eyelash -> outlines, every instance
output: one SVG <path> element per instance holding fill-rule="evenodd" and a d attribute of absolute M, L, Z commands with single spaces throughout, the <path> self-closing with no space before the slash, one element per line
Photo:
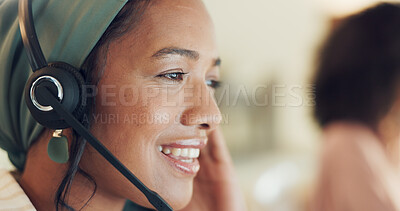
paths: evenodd
<path fill-rule="evenodd" d="M 171 73 L 161 74 L 156 77 L 163 78 L 176 82 L 181 81 L 183 80 L 183 76 L 187 74 L 188 73 L 178 72 L 173 72 Z"/>
<path fill-rule="evenodd" d="M 175 82 L 173 83 L 178 83 L 183 80 L 183 76 L 189 73 L 179 72 L 174 72 L 170 73 L 162 74 L 155 76 L 161 78 Z M 214 89 L 216 89 L 220 87 L 221 86 L 221 82 L 220 81 L 212 80 L 207 80 L 206 82 L 208 86 Z"/>
<path fill-rule="evenodd" d="M 219 81 L 213 80 L 207 80 L 207 85 L 214 89 L 216 89 L 220 87 L 221 86 L 221 82 Z M 208 81 L 212 82 L 210 83 L 208 83 Z"/>

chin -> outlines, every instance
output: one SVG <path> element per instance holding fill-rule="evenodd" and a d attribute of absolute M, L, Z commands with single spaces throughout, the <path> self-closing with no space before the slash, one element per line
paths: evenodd
<path fill-rule="evenodd" d="M 193 179 L 192 181 L 183 183 L 184 182 L 180 182 L 180 184 L 175 183 L 175 185 L 164 186 L 161 188 L 155 188 L 151 189 L 156 192 L 171 206 L 173 210 L 180 210 L 186 207 L 190 202 L 192 197 L 193 191 Z M 140 198 L 136 197 L 130 198 L 130 200 L 139 205 L 150 209 L 155 209 L 143 194 L 139 197 Z M 168 182 L 170 183 L 163 183 L 166 184 L 173 184 L 173 182 Z"/>
<path fill-rule="evenodd" d="M 164 194 L 161 193 L 161 197 L 162 196 L 164 200 L 166 200 L 173 209 L 174 210 L 179 210 L 184 208 L 188 205 L 192 198 L 193 192 L 193 181 L 189 184 L 181 185 L 185 187 L 179 188 L 179 186 L 178 185 L 173 187 L 168 190 L 163 190 Z"/>

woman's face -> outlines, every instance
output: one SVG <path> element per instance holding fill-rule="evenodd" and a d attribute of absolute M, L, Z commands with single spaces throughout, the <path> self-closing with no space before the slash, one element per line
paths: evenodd
<path fill-rule="evenodd" d="M 153 2 L 147 9 L 139 25 L 132 31 L 109 45 L 104 73 L 98 85 L 92 132 L 104 145 L 148 187 L 157 192 L 176 209 L 183 208 L 191 199 L 194 178 L 200 167 L 196 157 L 207 142 L 207 133 L 218 125 L 221 119 L 220 112 L 213 97 L 213 87 L 219 76 L 218 70 L 220 62 L 215 40 L 213 25 L 201 0 L 164 0 Z M 145 206 L 151 206 L 141 192 L 137 189 L 89 146 L 82 157 L 81 167 L 95 178 L 98 185 L 98 192 L 126 198 Z"/>

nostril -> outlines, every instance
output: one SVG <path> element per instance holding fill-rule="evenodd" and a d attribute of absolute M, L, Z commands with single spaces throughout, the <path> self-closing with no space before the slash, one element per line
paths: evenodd
<path fill-rule="evenodd" d="M 210 128 L 209 124 L 203 123 L 204 124 L 200 124 L 200 128 L 203 129 L 210 129 Z"/>

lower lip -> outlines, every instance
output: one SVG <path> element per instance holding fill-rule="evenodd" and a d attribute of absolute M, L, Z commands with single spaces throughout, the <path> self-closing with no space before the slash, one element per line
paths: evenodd
<path fill-rule="evenodd" d="M 163 154 L 165 153 L 160 152 L 167 161 L 169 165 L 179 172 L 185 175 L 189 175 L 191 176 L 196 175 L 200 168 L 200 163 L 199 165 L 198 159 L 194 158 L 192 163 L 186 163 L 176 159 L 170 157 L 170 156 Z"/>

